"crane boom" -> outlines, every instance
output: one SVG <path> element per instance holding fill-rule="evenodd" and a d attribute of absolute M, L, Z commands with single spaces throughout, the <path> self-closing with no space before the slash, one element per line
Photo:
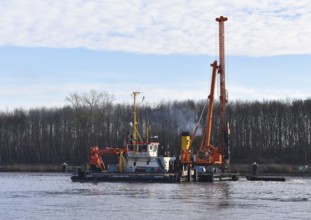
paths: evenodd
<path fill-rule="evenodd" d="M 211 139 L 212 123 L 213 114 L 214 108 L 214 97 L 216 81 L 217 69 L 218 69 L 217 62 L 218 61 L 214 61 L 214 63 L 210 65 L 213 67 L 211 85 L 210 89 L 210 93 L 208 97 L 209 99 L 209 108 L 207 113 L 207 117 L 204 132 L 201 141 L 200 147 L 197 153 L 196 163 L 201 164 L 207 165 L 208 164 L 222 164 L 222 157 L 221 152 L 219 147 L 215 147 L 210 144 Z"/>
<path fill-rule="evenodd" d="M 205 143 L 201 143 L 201 147 L 206 146 L 210 146 L 211 135 L 212 127 L 212 121 L 214 106 L 214 97 L 216 80 L 217 62 L 218 61 L 214 61 L 214 63 L 210 65 L 213 67 L 213 68 L 211 85 L 209 99 L 209 106 L 207 118 L 205 139 Z"/>
<path fill-rule="evenodd" d="M 205 126 L 204 132 L 202 137 L 200 147 L 197 153 L 198 156 L 197 161 L 199 163 L 213 163 L 215 160 L 212 155 L 211 147 L 210 143 L 212 127 L 212 121 L 214 105 L 214 97 L 216 81 L 217 70 L 218 66 L 217 65 L 217 61 L 213 61 L 215 62 L 210 65 L 213 67 L 212 76 L 209 98 L 209 108 L 207 114 L 207 120 Z M 190 164 L 192 163 L 191 154 L 191 150 L 192 144 L 196 134 L 199 124 L 200 123 L 198 123 L 194 132 L 192 136 L 191 141 L 188 132 L 183 132 L 182 137 L 181 161 L 182 164 Z M 203 110 L 199 120 L 200 122 L 204 109 Z M 219 156 L 218 154 L 216 160 L 220 157 Z"/>

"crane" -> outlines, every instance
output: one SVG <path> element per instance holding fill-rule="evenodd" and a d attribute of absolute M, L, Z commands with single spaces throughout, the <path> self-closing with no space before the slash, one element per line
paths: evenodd
<path fill-rule="evenodd" d="M 181 164 L 188 168 L 188 177 L 192 166 L 202 166 L 219 165 L 222 169 L 222 171 L 226 171 L 228 167 L 227 167 L 230 161 L 230 153 L 228 140 L 229 133 L 230 135 L 229 124 L 226 118 L 226 105 L 228 102 L 228 97 L 226 88 L 225 71 L 225 51 L 224 28 L 224 22 L 229 19 L 225 17 L 221 16 L 215 20 L 219 23 L 219 66 L 216 59 L 211 65 L 212 67 L 212 77 L 210 89 L 210 93 L 208 97 L 209 101 L 209 107 L 207 112 L 206 121 L 199 148 L 196 153 L 196 157 L 192 159 L 192 144 L 196 134 L 199 124 L 199 122 L 190 140 L 190 133 L 182 132 L 181 160 Z M 220 111 L 219 134 L 219 142 L 218 146 L 211 145 L 212 124 L 214 105 L 214 99 L 217 75 L 219 75 L 220 91 Z M 203 110 L 199 120 L 201 120 L 204 109 Z"/>
<path fill-rule="evenodd" d="M 209 106 L 207 118 L 205 127 L 201 141 L 200 147 L 197 153 L 197 159 L 196 163 L 205 165 L 212 164 L 229 164 L 230 155 L 228 143 L 229 128 L 228 123 L 226 120 L 226 105 L 228 102 L 228 97 L 226 88 L 225 71 L 225 61 L 224 26 L 224 22 L 228 20 L 228 18 L 222 16 L 215 19 L 219 24 L 219 66 L 217 66 L 217 60 L 211 65 L 213 68 L 211 84 L 209 99 Z M 216 71 L 219 75 L 220 87 L 220 111 L 219 140 L 219 146 L 215 146 L 211 145 L 210 141 L 211 139 L 212 121 L 214 105 L 214 94 L 216 78 Z"/>
<path fill-rule="evenodd" d="M 91 170 L 96 171 L 105 171 L 106 169 L 106 167 L 102 158 L 102 155 L 106 155 L 110 154 L 115 155 L 119 155 L 119 172 L 122 172 L 123 166 L 125 163 L 123 155 L 123 153 L 127 153 L 127 152 L 126 148 L 116 148 L 106 147 L 102 149 L 100 149 L 96 146 L 89 148 L 89 165 Z"/>

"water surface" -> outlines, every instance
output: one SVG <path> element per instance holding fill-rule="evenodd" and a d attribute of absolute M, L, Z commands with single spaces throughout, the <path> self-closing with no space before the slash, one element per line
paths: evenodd
<path fill-rule="evenodd" d="M 122 219 L 180 219 L 259 219 L 311 219 L 311 178 L 295 177 L 287 177 L 287 182 L 251 182 L 243 178 L 236 182 L 194 183 L 161 184 L 157 183 L 107 183 L 103 182 L 95 183 L 85 183 L 71 182 L 69 174 L 41 173 L 0 173 L 0 219 Z"/>

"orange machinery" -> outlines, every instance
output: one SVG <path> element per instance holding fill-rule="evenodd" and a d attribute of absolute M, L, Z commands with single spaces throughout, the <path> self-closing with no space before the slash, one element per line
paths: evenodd
<path fill-rule="evenodd" d="M 217 61 L 213 61 L 215 62 L 211 65 L 213 67 L 211 85 L 209 99 L 209 108 L 207 114 L 207 118 L 199 149 L 197 152 L 196 160 L 196 164 L 204 164 L 202 165 L 211 164 L 222 164 L 223 162 L 222 151 L 221 147 L 217 147 L 210 144 L 211 138 L 212 125 L 212 121 L 214 106 L 214 96 L 216 80 L 216 76 L 218 67 L 217 65 Z"/>
<path fill-rule="evenodd" d="M 123 172 L 123 167 L 127 165 L 126 164 L 123 154 L 127 154 L 128 152 L 128 145 L 123 148 L 115 148 L 105 147 L 104 149 L 100 149 L 96 146 L 90 148 L 89 151 L 89 165 L 91 170 L 96 171 L 103 171 L 107 170 L 101 155 L 113 154 L 111 155 L 119 155 L 119 172 Z M 133 126 L 133 129 L 131 137 L 131 144 L 135 144 L 139 143 L 137 141 L 138 137 L 141 139 L 138 132 L 137 114 L 136 103 L 136 97 L 141 93 L 139 92 L 133 92 L 134 102 Z M 147 126 L 146 130 L 147 138 L 149 132 Z M 137 148 L 134 148 L 134 153 L 136 149 Z M 147 141 L 148 143 L 148 137 L 147 139 L 146 137 Z"/>
<path fill-rule="evenodd" d="M 103 149 L 100 149 L 96 146 L 89 148 L 89 163 L 91 170 L 96 170 L 105 171 L 106 169 L 106 167 L 102 158 L 102 155 L 108 154 L 119 155 L 119 171 L 122 172 L 124 163 L 124 159 L 123 154 L 127 152 L 126 148 L 113 148 L 107 147 Z"/>
<path fill-rule="evenodd" d="M 224 23 L 228 19 L 222 16 L 216 19 L 216 21 L 219 22 L 219 57 L 220 63 L 217 67 L 217 60 L 211 65 L 213 69 L 212 72 L 212 77 L 209 97 L 209 107 L 205 126 L 201 141 L 200 146 L 197 152 L 195 162 L 191 156 L 191 150 L 193 141 L 195 137 L 198 126 L 198 124 L 196 128 L 192 137 L 190 141 L 190 135 L 184 132 L 182 135 L 181 158 L 181 163 L 189 167 L 193 164 L 202 165 L 220 164 L 229 163 L 230 154 L 228 144 L 229 126 L 227 126 L 225 108 L 228 101 L 226 88 L 225 85 L 225 76 L 224 35 Z M 210 144 L 211 138 L 212 125 L 212 121 L 214 106 L 214 97 L 216 81 L 216 76 L 218 72 L 220 79 L 220 132 L 219 146 L 214 146 Z"/>

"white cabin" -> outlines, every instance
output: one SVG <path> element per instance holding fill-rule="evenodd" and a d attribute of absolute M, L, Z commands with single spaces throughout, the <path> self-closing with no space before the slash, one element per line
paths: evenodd
<path fill-rule="evenodd" d="M 129 144 L 127 145 L 128 149 L 127 160 L 127 171 L 130 172 L 163 172 L 165 169 L 163 161 L 159 159 L 158 154 L 159 143 L 157 142 L 149 142 L 151 143 L 147 143 Z"/>

